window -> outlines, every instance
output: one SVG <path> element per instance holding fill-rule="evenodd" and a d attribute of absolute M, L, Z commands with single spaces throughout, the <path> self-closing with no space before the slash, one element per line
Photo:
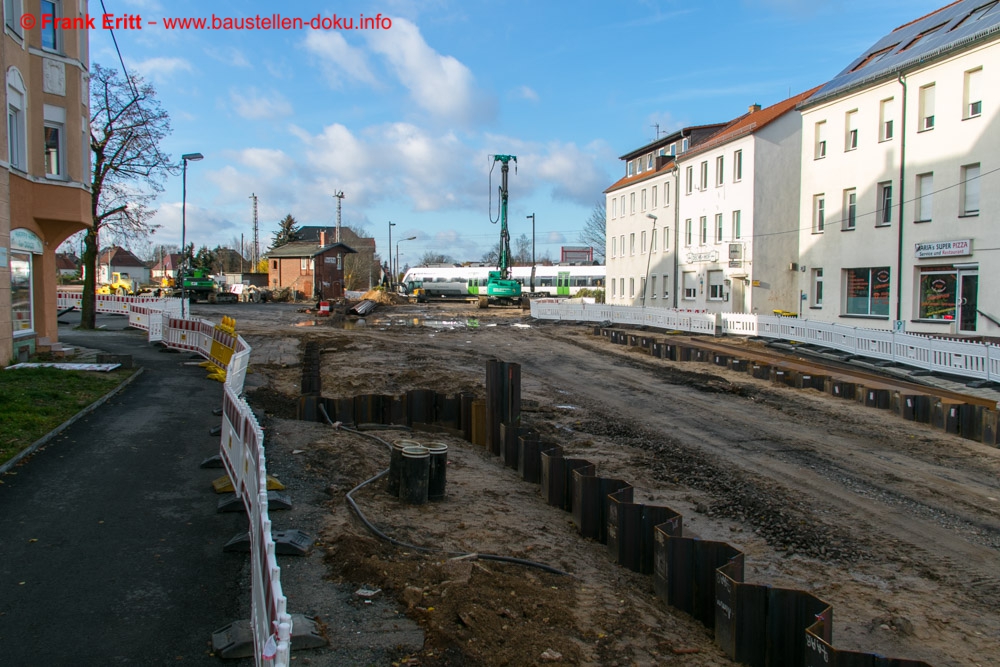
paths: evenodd
<path fill-rule="evenodd" d="M 644 299 L 646 291 L 646 277 L 641 275 L 639 279 L 640 287 L 640 295 Z"/>
<path fill-rule="evenodd" d="M 619 280 L 619 292 L 621 297 L 623 298 L 625 297 L 624 278 L 625 277 L 621 277 Z"/>
<path fill-rule="evenodd" d="M 890 273 L 889 266 L 888 267 L 867 268 L 845 269 L 844 273 L 846 282 L 844 312 L 851 315 L 888 316 L 889 310 Z"/>
<path fill-rule="evenodd" d="M 671 156 L 675 156 L 676 154 L 676 143 L 671 143 L 669 147 L 669 153 L 667 153 Z"/>
<path fill-rule="evenodd" d="M 630 195 L 630 213 L 633 214 L 635 213 L 636 205 L 636 195 L 633 191 Z"/>
<path fill-rule="evenodd" d="M 715 243 L 721 243 L 723 238 L 723 213 L 719 213 L 715 215 Z"/>
<path fill-rule="evenodd" d="M 887 182 L 879 183 L 877 187 L 877 202 L 878 206 L 876 216 L 876 226 L 883 226 L 890 225 L 892 221 L 892 182 Z"/>
<path fill-rule="evenodd" d="M 853 230 L 856 226 L 856 210 L 857 196 L 856 189 L 846 189 L 844 193 L 843 209 L 844 213 L 841 230 Z"/>
<path fill-rule="evenodd" d="M 650 252 L 655 253 L 657 248 L 656 247 L 657 234 L 656 233 L 657 229 L 653 228 L 650 235 Z"/>
<path fill-rule="evenodd" d="M 823 304 L 823 268 L 815 268 L 811 270 L 811 288 L 810 292 L 811 298 L 811 307 L 821 307 Z"/>
<path fill-rule="evenodd" d="M 933 173 L 925 173 L 917 176 L 916 190 L 917 198 L 915 202 L 914 222 L 924 222 L 932 220 L 933 202 Z"/>
<path fill-rule="evenodd" d="M 683 272 L 683 281 L 684 291 L 683 296 L 684 300 L 694 300 L 697 296 L 697 278 L 695 272 Z"/>
<path fill-rule="evenodd" d="M 617 198 L 613 197 L 611 200 L 611 219 L 615 219 L 617 216 Z"/>
<path fill-rule="evenodd" d="M 814 159 L 823 159 L 826 155 L 826 121 L 820 121 L 815 124 L 815 129 L 814 134 L 815 138 L 814 143 Z"/>
<path fill-rule="evenodd" d="M 653 166 L 653 161 L 654 159 L 652 154 L 647 155 L 647 167 L 646 165 L 647 170 L 652 170 Z"/>
<path fill-rule="evenodd" d="M 668 283 L 669 275 L 663 275 L 662 280 L 662 290 L 663 298 L 667 300 L 669 293 L 669 287 Z"/>
<path fill-rule="evenodd" d="M 634 175 L 635 171 L 634 170 L 634 162 L 632 161 L 628 161 L 627 166 L 627 175 L 630 176 Z"/>
<path fill-rule="evenodd" d="M 651 207 L 655 209 L 657 206 L 657 193 L 658 187 L 654 185 L 651 189 Z"/>
<path fill-rule="evenodd" d="M 708 179 L 708 161 L 702 161 L 700 168 L 700 189 L 704 191 L 707 187 Z"/>
<path fill-rule="evenodd" d="M 685 190 L 687 194 L 691 194 L 693 187 L 693 167 L 689 165 L 686 169 L 686 181 Z"/>
<path fill-rule="evenodd" d="M 23 171 L 27 171 L 26 146 L 26 92 L 22 78 L 18 70 L 12 67 L 7 72 L 8 123 L 8 157 L 11 167 Z"/>
<path fill-rule="evenodd" d="M 635 281 L 634 277 L 630 277 L 629 280 L 629 297 L 634 297 L 635 293 Z"/>
<path fill-rule="evenodd" d="M 982 67 L 965 72 L 964 76 L 963 97 L 963 120 L 980 116 L 982 112 L 982 97 L 981 93 L 982 79 Z"/>
<path fill-rule="evenodd" d="M 958 278 L 956 269 L 950 265 L 942 267 L 921 267 L 919 281 L 919 298 L 918 315 L 919 319 L 943 321 L 954 321 L 957 315 L 958 293 Z"/>
<path fill-rule="evenodd" d="M 845 113 L 845 151 L 851 151 L 856 149 L 858 145 L 857 110 L 853 110 Z"/>
<path fill-rule="evenodd" d="M 65 178 L 65 130 L 66 112 L 64 108 L 44 104 L 43 111 L 44 118 L 43 137 L 45 175 L 51 178 Z"/>
<path fill-rule="evenodd" d="M 709 300 L 713 300 L 720 301 L 724 299 L 724 293 L 723 272 L 720 270 L 708 270 Z"/>
<path fill-rule="evenodd" d="M 668 206 L 670 202 L 670 182 L 664 182 L 663 187 L 663 205 Z"/>
<path fill-rule="evenodd" d="M 11 249 L 9 254 L 10 276 L 11 314 L 14 336 L 30 333 L 34 331 L 32 282 L 32 254 Z"/>
<path fill-rule="evenodd" d="M 735 241 L 741 239 L 741 213 L 738 209 L 732 212 L 732 237 Z"/>
<path fill-rule="evenodd" d="M 272 268 L 275 270 L 279 269 L 278 268 L 278 262 L 277 260 L 273 260 L 272 264 Z"/>
<path fill-rule="evenodd" d="M 742 150 L 738 150 L 734 152 L 734 173 L 733 178 L 734 182 L 738 182 L 742 180 Z"/>
<path fill-rule="evenodd" d="M 700 216 L 700 245 L 706 245 L 707 243 L 708 229 L 706 216 Z"/>
<path fill-rule="evenodd" d="M 12 31 L 18 36 L 22 36 L 21 19 L 23 9 L 22 4 L 22 0 L 4 0 L 4 11 L 6 27 Z"/>
<path fill-rule="evenodd" d="M 304 258 L 300 258 L 300 271 L 307 271 L 311 269 L 311 262 L 310 258 L 302 257 Z"/>
<path fill-rule="evenodd" d="M 635 160 L 636 166 L 636 173 L 642 173 L 643 169 L 643 159 L 639 158 Z"/>
<path fill-rule="evenodd" d="M 647 202 L 647 192 L 645 188 L 641 190 L 641 211 L 645 211 Z"/>
<path fill-rule="evenodd" d="M 647 250 L 646 241 L 647 243 L 647 235 L 646 231 L 642 231 L 641 234 L 640 247 L 641 245 L 641 254 L 646 254 Z"/>
<path fill-rule="evenodd" d="M 616 257 L 617 253 L 617 237 L 612 237 L 611 239 L 612 243 L 611 248 L 611 256 L 612 258 Z"/>
<path fill-rule="evenodd" d="M 626 213 L 626 207 L 625 196 L 626 195 L 622 194 L 620 200 L 620 214 L 623 218 L 624 217 Z"/>
<path fill-rule="evenodd" d="M 620 256 L 625 256 L 625 237 L 623 233 L 621 236 L 620 234 L 620 241 L 619 245 L 620 251 Z"/>
<path fill-rule="evenodd" d="M 681 148 L 682 152 L 686 152 L 688 150 L 689 146 L 689 138 L 686 138 L 686 137 L 682 139 L 682 146 Z"/>
<path fill-rule="evenodd" d="M 656 288 L 657 282 L 657 275 L 653 273 L 650 280 L 651 288 L 651 298 L 656 300 L 657 296 Z"/>
<path fill-rule="evenodd" d="M 890 141 L 893 137 L 893 97 L 880 101 L 879 138 L 879 142 Z"/>
<path fill-rule="evenodd" d="M 634 232 L 630 234 L 630 255 L 635 255 L 635 234 Z"/>
<path fill-rule="evenodd" d="M 61 0 L 41 0 L 40 7 L 40 19 L 38 23 L 41 27 L 42 48 L 51 51 L 59 51 L 62 47 L 60 36 L 60 31 L 57 27 L 57 19 L 62 16 L 62 11 Z M 43 19 L 46 15 L 51 16 L 52 20 L 47 22 Z"/>
<path fill-rule="evenodd" d="M 980 164 L 976 164 L 966 165 L 961 168 L 961 193 L 962 209 L 960 213 L 961 216 L 974 216 L 979 214 L 980 182 L 979 183 L 980 169 Z"/>
<path fill-rule="evenodd" d="M 688 218 L 685 222 L 685 246 L 692 246 L 692 219 Z"/>
<path fill-rule="evenodd" d="M 611 294 L 612 298 L 615 298 L 617 295 L 617 286 L 616 282 L 613 278 L 610 280 Z"/>
<path fill-rule="evenodd" d="M 813 196 L 813 233 L 822 233 L 825 228 L 825 195 L 821 194 Z"/>
<path fill-rule="evenodd" d="M 935 84 L 930 84 L 919 89 L 919 119 L 918 132 L 928 131 L 934 128 L 935 122 Z"/>
<path fill-rule="evenodd" d="M 719 155 L 716 159 L 716 181 L 715 183 L 717 187 L 723 185 L 724 175 L 724 157 Z"/>

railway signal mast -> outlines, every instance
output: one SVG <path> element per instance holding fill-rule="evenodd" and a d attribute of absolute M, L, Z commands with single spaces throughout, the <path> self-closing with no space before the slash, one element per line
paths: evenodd
<path fill-rule="evenodd" d="M 501 228 L 501 238 L 499 248 L 497 270 L 489 272 L 486 284 L 486 294 L 479 293 L 478 298 L 479 308 L 488 308 L 491 303 L 508 305 L 520 299 L 521 295 L 521 283 L 511 278 L 510 237 L 507 223 L 508 213 L 508 185 L 509 163 L 514 161 L 516 170 L 517 157 L 513 155 L 494 155 L 493 167 L 500 161 L 501 165 L 501 183 L 499 191 L 499 214 L 497 220 L 490 219 L 494 224 L 499 221 Z"/>

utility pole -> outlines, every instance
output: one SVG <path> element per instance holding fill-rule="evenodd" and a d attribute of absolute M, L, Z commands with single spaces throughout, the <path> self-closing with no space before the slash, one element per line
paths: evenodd
<path fill-rule="evenodd" d="M 251 194 L 251 198 L 253 203 L 253 253 L 252 251 L 253 270 L 256 271 L 257 264 L 259 263 L 259 245 L 258 222 L 258 213 L 257 198 L 255 194 Z"/>
<path fill-rule="evenodd" d="M 338 243 L 342 242 L 341 233 L 341 222 L 342 202 L 345 195 L 343 191 L 336 191 L 333 196 L 337 199 L 337 220 L 335 241 Z"/>

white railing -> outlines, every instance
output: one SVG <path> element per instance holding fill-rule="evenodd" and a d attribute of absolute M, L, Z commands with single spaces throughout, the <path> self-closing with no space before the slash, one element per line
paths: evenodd
<path fill-rule="evenodd" d="M 132 305 L 139 305 L 180 315 L 180 299 L 167 297 L 159 297 L 142 295 L 134 296 L 102 295 L 97 294 L 95 298 L 95 312 L 103 314 L 114 314 L 129 315 Z M 57 291 L 57 309 L 62 310 L 68 308 L 82 309 L 82 292 Z"/>
<path fill-rule="evenodd" d="M 940 373 L 960 375 L 967 378 L 1000 381 L 1000 345 L 970 342 L 806 320 L 793 317 L 727 313 L 720 314 L 691 312 L 678 310 L 561 302 L 555 299 L 540 299 L 531 301 L 531 317 L 541 319 L 640 325 L 663 329 L 706 334 L 724 333 L 729 335 L 754 336 L 813 344 L 860 356 L 902 364 Z"/>

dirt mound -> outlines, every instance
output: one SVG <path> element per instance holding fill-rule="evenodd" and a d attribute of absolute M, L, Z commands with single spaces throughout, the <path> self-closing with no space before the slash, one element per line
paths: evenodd
<path fill-rule="evenodd" d="M 362 300 L 370 300 L 382 305 L 398 305 L 408 303 L 407 299 L 399 295 L 381 290 L 373 289 L 362 295 Z"/>

